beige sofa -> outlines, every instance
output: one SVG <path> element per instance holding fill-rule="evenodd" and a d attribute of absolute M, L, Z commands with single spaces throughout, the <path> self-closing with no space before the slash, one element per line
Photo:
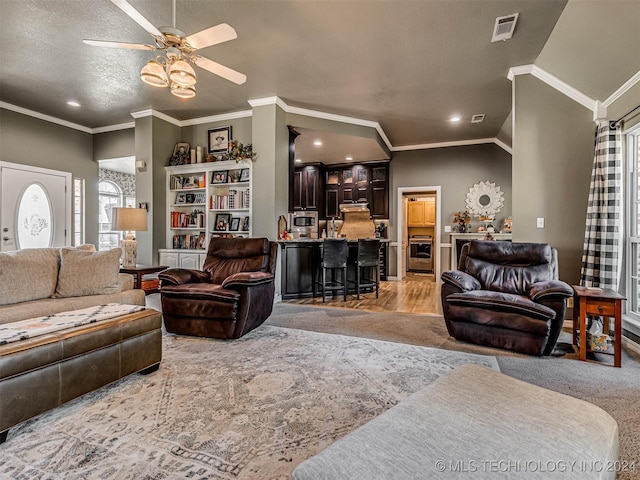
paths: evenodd
<path fill-rule="evenodd" d="M 93 244 L 79 247 L 41 248 L 0 253 L 0 324 L 98 305 L 110 303 L 145 305 L 145 291 L 133 289 L 133 276 L 119 273 L 119 263 L 120 249 L 96 253 Z"/>
<path fill-rule="evenodd" d="M 0 340 L 0 444 L 7 440 L 9 429 L 48 410 L 135 372 L 150 373 L 158 368 L 162 355 L 162 317 L 159 311 L 148 309 L 29 338 L 10 324 L 20 320 L 33 319 L 58 313 L 113 303 L 123 304 L 131 310 L 130 305 L 145 305 L 145 291 L 133 288 L 133 277 L 119 273 L 120 249 L 97 253 L 92 246 L 80 248 L 46 248 L 0 253 L 0 333 L 14 331 L 10 339 Z"/>

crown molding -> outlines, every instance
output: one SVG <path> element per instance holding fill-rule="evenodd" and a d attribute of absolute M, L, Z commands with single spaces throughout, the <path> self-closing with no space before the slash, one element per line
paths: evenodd
<path fill-rule="evenodd" d="M 4 102 L 0 102 L 0 107 L 18 113 L 36 118 L 45 121 L 91 134 L 93 133 L 93 129 L 48 115 L 11 104 Z"/>
<path fill-rule="evenodd" d="M 596 101 L 543 69 L 534 64 L 510 67 L 507 77 L 509 80 L 513 81 L 516 75 L 531 74 L 553 88 L 567 96 L 591 111 L 595 113 L 597 109 Z"/>
<path fill-rule="evenodd" d="M 126 123 L 118 124 L 91 129 L 93 134 L 105 133 L 108 132 L 135 128 L 135 122 L 130 122 Z"/>
<path fill-rule="evenodd" d="M 131 112 L 131 116 L 135 118 L 135 119 L 148 117 L 151 116 L 161 119 L 176 126 L 181 127 L 181 121 L 163 113 L 153 109 L 148 109 L 136 112 Z"/>
<path fill-rule="evenodd" d="M 318 111 L 300 107 L 291 106 L 277 96 L 247 100 L 253 108 L 261 106 L 276 104 L 287 113 L 295 114 L 344 123 L 375 128 L 378 133 L 389 150 L 392 151 L 393 148 L 386 134 L 378 122 L 372 121 L 341 115 Z"/>
<path fill-rule="evenodd" d="M 506 143 L 501 140 L 497 138 L 493 138 L 493 142 L 498 146 L 500 147 L 508 153 L 512 155 L 513 154 L 513 150 L 511 146 L 507 145 Z"/>
<path fill-rule="evenodd" d="M 483 139 L 473 139 L 456 141 L 446 142 L 441 142 L 428 144 L 410 145 L 394 147 L 390 150 L 393 152 L 401 152 L 419 150 L 441 148 L 461 146 L 468 146 L 486 144 L 495 144 L 512 155 L 512 148 L 507 145 L 502 141 L 497 138 L 485 138 Z"/>
<path fill-rule="evenodd" d="M 308 109 L 289 105 L 277 96 L 248 100 L 252 108 L 274 104 L 282 108 L 285 112 L 295 114 L 333 121 L 375 128 L 390 152 L 417 150 L 494 143 L 511 154 L 513 149 L 496 138 L 478 139 L 394 147 L 389 140 L 386 134 L 378 122 Z M 197 118 L 181 121 L 153 109 L 147 109 L 130 113 L 134 119 L 154 116 L 179 127 L 183 127 L 253 116 L 252 110 L 247 110 Z M 135 128 L 135 122 L 131 122 L 95 128 L 90 128 L 0 101 L 0 107 L 46 121 L 92 134 L 104 133 L 112 131 Z"/>
<path fill-rule="evenodd" d="M 640 71 L 637 71 L 631 78 L 615 91 L 612 95 L 602 102 L 606 108 L 613 104 L 617 100 L 636 84 L 640 81 Z"/>
<path fill-rule="evenodd" d="M 241 118 L 251 117 L 253 114 L 252 110 L 243 110 L 245 111 L 232 112 L 221 114 L 185 120 L 180 122 L 182 127 L 191 126 L 200 124 L 211 123 L 221 121 L 226 121 Z"/>

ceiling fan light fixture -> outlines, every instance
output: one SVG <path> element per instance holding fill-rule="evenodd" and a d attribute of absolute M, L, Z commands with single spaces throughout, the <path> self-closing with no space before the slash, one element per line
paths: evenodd
<path fill-rule="evenodd" d="M 165 87 L 169 86 L 169 79 L 165 70 L 164 66 L 156 60 L 150 60 L 142 69 L 140 75 L 141 80 L 146 83 L 152 86 L 159 87 Z"/>
<path fill-rule="evenodd" d="M 171 84 L 171 92 L 174 96 L 185 99 L 189 99 L 195 97 L 196 93 L 195 85 L 182 85 L 175 82 Z"/>
<path fill-rule="evenodd" d="M 188 86 L 192 86 L 196 84 L 196 76 L 195 72 L 191 66 L 187 61 L 181 59 L 172 63 L 169 68 L 169 77 L 172 83 L 177 83 L 181 85 Z"/>

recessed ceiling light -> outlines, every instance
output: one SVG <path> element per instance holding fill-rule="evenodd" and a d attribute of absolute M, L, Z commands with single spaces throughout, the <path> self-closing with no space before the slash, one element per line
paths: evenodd
<path fill-rule="evenodd" d="M 316 146 L 322 146 L 323 144 L 321 140 L 316 140 L 312 143 Z"/>
<path fill-rule="evenodd" d="M 345 158 L 348 162 L 349 161 L 353 160 L 353 157 L 352 156 L 348 156 Z"/>
<path fill-rule="evenodd" d="M 67 101 L 67 104 L 70 106 L 76 107 L 80 107 L 81 106 L 78 102 L 74 101 Z"/>
<path fill-rule="evenodd" d="M 297 163 L 301 163 L 301 159 L 300 158 L 296 158 L 295 161 Z"/>
<path fill-rule="evenodd" d="M 461 119 L 461 117 L 456 115 L 457 116 L 454 116 L 450 117 L 450 121 L 453 122 L 459 122 Z"/>

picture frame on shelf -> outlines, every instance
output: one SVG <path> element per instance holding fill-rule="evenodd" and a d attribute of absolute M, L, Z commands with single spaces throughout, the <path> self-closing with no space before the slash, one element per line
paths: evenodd
<path fill-rule="evenodd" d="M 228 173 L 229 172 L 225 170 L 223 171 L 216 171 L 212 173 L 212 177 L 211 184 L 218 184 L 227 183 Z"/>
<path fill-rule="evenodd" d="M 229 170 L 228 173 L 228 182 L 231 183 L 235 183 L 239 181 L 241 171 L 239 170 Z"/>
<path fill-rule="evenodd" d="M 138 208 L 145 209 L 146 211 L 150 211 L 149 210 L 148 202 L 139 202 L 138 207 Z"/>
<path fill-rule="evenodd" d="M 249 216 L 245 216 L 243 219 L 242 226 L 242 231 L 249 231 L 249 223 L 250 219 Z"/>
<path fill-rule="evenodd" d="M 191 163 L 190 154 L 190 144 L 185 142 L 179 142 L 175 144 L 173 152 L 169 163 L 171 166 L 182 165 Z"/>
<path fill-rule="evenodd" d="M 178 193 L 176 196 L 175 204 L 177 205 L 180 204 L 185 204 L 187 203 L 186 198 L 186 193 Z"/>
<path fill-rule="evenodd" d="M 230 227 L 230 231 L 239 231 L 240 227 L 240 219 L 239 217 L 235 217 L 231 219 Z"/>
<path fill-rule="evenodd" d="M 229 142 L 232 137 L 232 126 L 226 126 L 208 130 L 208 153 L 211 154 L 227 153 L 229 148 Z"/>
<path fill-rule="evenodd" d="M 247 168 L 245 168 L 240 171 L 240 175 L 239 180 L 241 182 L 248 182 L 249 180 L 249 169 Z"/>
<path fill-rule="evenodd" d="M 231 219 L 231 214 L 227 213 L 217 213 L 215 219 L 214 230 L 218 232 L 221 231 L 229 231 L 229 223 Z"/>

